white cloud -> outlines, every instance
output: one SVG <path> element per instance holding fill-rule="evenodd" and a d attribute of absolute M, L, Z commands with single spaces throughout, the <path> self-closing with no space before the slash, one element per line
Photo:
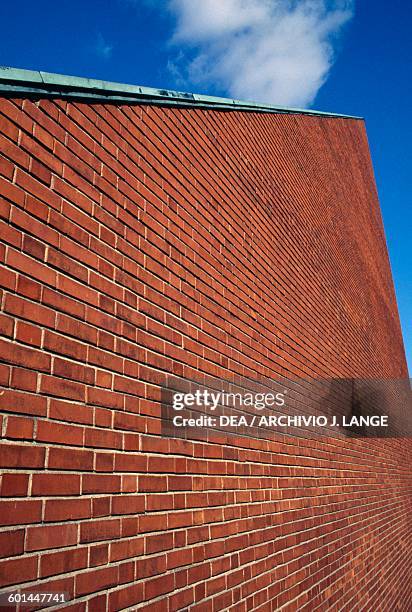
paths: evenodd
<path fill-rule="evenodd" d="M 95 52 L 100 56 L 105 59 L 109 59 L 112 55 L 113 47 L 112 45 L 108 44 L 101 33 L 98 33 L 95 45 Z"/>
<path fill-rule="evenodd" d="M 170 0 L 169 5 L 176 18 L 176 28 L 171 42 L 190 52 L 170 62 L 174 72 L 185 78 L 187 83 L 208 87 L 213 86 L 226 92 L 233 97 L 290 106 L 309 106 L 314 100 L 318 91 L 327 78 L 333 63 L 336 38 L 342 27 L 353 15 L 353 0 L 214 0 Z"/>

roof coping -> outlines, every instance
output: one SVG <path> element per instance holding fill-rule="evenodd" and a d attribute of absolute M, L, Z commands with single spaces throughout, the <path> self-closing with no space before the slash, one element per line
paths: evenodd
<path fill-rule="evenodd" d="M 286 107 L 263 103 L 212 96 L 112 82 L 89 78 L 77 77 L 40 71 L 27 70 L 10 67 L 0 67 L 0 95 L 35 97 L 39 98 L 50 97 L 58 97 L 80 99 L 93 101 L 119 103 L 124 102 L 139 104 L 155 104 L 163 106 L 193 107 L 226 110 L 236 110 L 254 112 L 301 114 L 315 116 L 356 119 L 362 120 L 362 117 L 320 111 Z"/>

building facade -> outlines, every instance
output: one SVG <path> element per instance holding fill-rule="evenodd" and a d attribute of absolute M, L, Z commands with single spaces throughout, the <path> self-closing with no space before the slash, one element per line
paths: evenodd
<path fill-rule="evenodd" d="M 63 592 L 68 603 L 56 603 L 55 610 L 88 611 L 135 609 L 148 611 L 409 610 L 412 603 L 411 511 L 411 444 L 409 436 L 371 437 L 325 435 L 311 438 L 276 431 L 269 437 L 209 435 L 207 439 L 174 437 L 162 431 L 162 389 L 172 380 L 234 379 L 399 380 L 408 377 L 393 285 L 364 123 L 359 118 L 283 109 L 24 71 L 2 70 L 0 80 L 1 342 L 0 379 L 2 394 L 0 577 L 2 593 Z"/>

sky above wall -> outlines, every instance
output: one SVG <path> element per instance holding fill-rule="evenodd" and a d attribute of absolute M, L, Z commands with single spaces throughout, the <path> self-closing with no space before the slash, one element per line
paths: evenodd
<path fill-rule="evenodd" d="M 309 108 L 365 117 L 379 194 L 410 372 L 412 372 L 412 276 L 411 271 L 412 214 L 411 191 L 412 161 L 411 147 L 412 45 L 410 30 L 412 10 L 405 0 L 372 0 L 162 0 L 40 0 L 36 1 L 0 2 L 0 22 L 3 26 L 0 41 L 0 65 L 41 70 L 129 83 L 249 99 L 281 105 Z"/>

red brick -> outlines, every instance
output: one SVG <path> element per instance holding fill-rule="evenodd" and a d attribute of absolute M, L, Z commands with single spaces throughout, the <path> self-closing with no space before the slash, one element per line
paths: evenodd
<path fill-rule="evenodd" d="M 25 390 L 33 392 L 36 392 L 37 388 L 37 372 L 33 372 L 33 371 L 15 367 L 12 369 L 11 382 L 11 387 L 16 389 Z"/>
<path fill-rule="evenodd" d="M 11 374 L 11 370 L 12 368 L 4 364 L 0 364 L 0 385 L 4 386 L 8 386 Z"/>
<path fill-rule="evenodd" d="M 32 495 L 40 496 L 59 495 L 76 495 L 80 494 L 80 476 L 75 474 L 60 474 L 54 473 L 50 474 L 34 474 L 32 482 Z"/>
<path fill-rule="evenodd" d="M 66 335 L 72 336 L 77 339 L 82 340 L 90 344 L 97 344 L 97 332 L 94 328 L 89 325 L 84 324 L 72 318 L 62 314 L 58 316 L 57 321 L 57 330 L 62 333 Z"/>
<path fill-rule="evenodd" d="M 75 400 L 80 402 L 85 401 L 85 386 L 81 384 L 61 378 L 52 376 L 42 375 L 40 387 L 41 392 L 47 394 L 54 396 Z"/>
<path fill-rule="evenodd" d="M 18 497 L 27 495 L 29 480 L 29 474 L 9 473 L 4 473 L 1 477 L 0 493 L 2 497 Z"/>
<path fill-rule="evenodd" d="M 167 478 L 164 476 L 139 476 L 138 486 L 140 491 L 149 492 L 158 492 L 167 490 Z"/>
<path fill-rule="evenodd" d="M 0 466 L 6 468 L 40 468 L 44 467 L 45 454 L 45 450 L 43 447 L 33 446 L 29 444 L 14 444 L 0 443 Z"/>
<path fill-rule="evenodd" d="M 91 368 L 81 365 L 76 364 L 64 359 L 55 358 L 53 362 L 53 375 L 58 376 L 89 384 L 94 384 L 95 375 L 95 371 Z"/>
<path fill-rule="evenodd" d="M 21 206 L 23 205 L 24 199 L 24 191 L 20 188 L 2 177 L 0 177 L 0 195 L 8 200 Z"/>
<path fill-rule="evenodd" d="M 24 319 L 35 322 L 36 324 L 54 328 L 56 317 L 55 312 L 38 304 L 34 304 L 30 301 L 13 295 L 8 295 L 5 304 L 5 311 Z M 31 329 L 34 334 L 33 326 L 26 325 L 21 327 L 21 335 Z M 29 340 L 25 340 L 23 336 L 21 341 L 30 343 L 34 343 Z"/>
<path fill-rule="evenodd" d="M 0 276 L 0 287 L 13 291 L 15 291 L 16 284 L 17 280 L 17 273 L 1 265 L 0 266 L 1 273 Z M 6 253 L 4 245 L 0 245 L 0 261 L 5 261 L 5 253 Z M 1 199 L 0 201 L 0 207 L 1 205 Z"/>
<path fill-rule="evenodd" d="M 26 582 L 30 580 L 35 580 L 37 576 L 38 556 L 29 556 L 31 557 L 26 557 L 3 561 L 0 562 L 0 586 L 13 585 Z"/>
<path fill-rule="evenodd" d="M 96 453 L 95 470 L 99 472 L 112 472 L 114 463 L 114 457 L 112 453 Z"/>
<path fill-rule="evenodd" d="M 51 173 L 44 165 L 33 159 L 32 161 L 31 170 L 32 174 L 38 179 L 50 186 L 51 178 Z"/>
<path fill-rule="evenodd" d="M 125 587 L 111 592 L 109 596 L 109 610 L 116 610 L 125 609 L 140 603 L 144 600 L 143 584 L 136 583 L 136 584 Z"/>
<path fill-rule="evenodd" d="M 77 544 L 77 537 L 78 528 L 77 524 L 65 524 L 67 525 L 45 526 L 35 527 L 27 529 L 26 543 L 25 545 L 27 551 L 43 550 L 47 549 L 58 548 Z"/>
<path fill-rule="evenodd" d="M 34 196 L 38 198 L 48 204 L 54 208 L 59 209 L 60 207 L 60 198 L 56 194 L 52 192 L 45 186 L 35 179 L 28 174 L 18 169 L 17 168 L 16 177 L 16 181 L 17 185 L 26 190 Z"/>
<path fill-rule="evenodd" d="M 33 238 L 31 236 L 25 235 L 23 239 L 23 245 L 22 250 L 26 253 L 30 255 L 39 260 L 44 260 L 45 256 L 46 249 L 44 244 Z"/>
<path fill-rule="evenodd" d="M 87 400 L 89 404 L 104 406 L 111 408 L 123 409 L 123 395 L 115 393 L 94 387 L 90 387 L 88 390 Z"/>
<path fill-rule="evenodd" d="M 12 180 L 13 175 L 14 171 L 14 167 L 13 163 L 5 158 L 6 157 L 1 156 L 0 159 L 0 172 L 2 176 L 9 180 Z"/>
<path fill-rule="evenodd" d="M 76 548 L 78 549 L 67 550 L 59 552 L 55 552 L 50 554 L 45 554 L 40 557 L 40 578 L 67 573 L 80 569 L 86 568 L 88 559 L 87 548 Z"/>
<path fill-rule="evenodd" d="M 112 542 L 110 546 L 110 560 L 111 562 L 129 558 L 141 555 L 144 553 L 144 538 L 142 537 L 131 538 L 131 539 L 116 541 Z"/>
<path fill-rule="evenodd" d="M 91 514 L 91 500 L 87 498 L 76 498 L 72 499 L 56 499 L 46 500 L 45 504 L 44 519 L 45 522 L 55 522 L 69 520 L 75 520 L 87 518 L 90 518 Z"/>
<path fill-rule="evenodd" d="M 96 429 L 86 428 L 85 433 L 85 445 L 100 448 L 105 448 L 120 449 L 122 446 L 122 436 L 119 432 L 102 430 L 103 429 Z"/>
<path fill-rule="evenodd" d="M 140 454 L 129 454 L 123 453 L 115 455 L 115 467 L 116 471 L 127 472 L 144 472 L 148 471 L 147 464 L 148 461 L 146 457 Z"/>
<path fill-rule="evenodd" d="M 36 438 L 37 441 L 48 442 L 53 442 L 62 444 L 83 446 L 84 428 L 80 426 L 73 426 L 52 421 L 48 421 L 40 420 L 37 427 Z M 73 452 L 72 455 L 73 461 L 76 462 L 76 457 L 80 458 L 88 457 L 90 464 L 90 455 Z M 69 453 L 63 453 L 63 450 L 59 457 L 68 457 Z M 56 458 L 56 454 L 52 457 Z M 55 465 L 54 467 L 59 467 Z"/>
<path fill-rule="evenodd" d="M 93 424 L 93 409 L 87 406 L 80 405 L 69 401 L 50 399 L 50 407 L 49 414 L 50 418 L 62 421 L 65 421 L 73 423 L 86 424 Z"/>
<path fill-rule="evenodd" d="M 13 336 L 14 326 L 14 320 L 13 318 L 6 315 L 0 315 L 0 333 L 5 336 L 11 337 Z"/>
<path fill-rule="evenodd" d="M 145 499 L 143 495 L 123 495 L 113 497 L 112 508 L 112 513 L 116 515 L 125 514 L 132 514 L 137 513 L 144 512 L 145 508 Z"/>
<path fill-rule="evenodd" d="M 106 594 L 102 594 L 104 595 L 100 595 L 89 598 L 87 602 L 87 608 L 88 612 L 99 612 L 102 610 L 106 610 L 107 606 L 107 601 L 108 595 Z"/>
<path fill-rule="evenodd" d="M 76 449 L 54 448 L 49 448 L 48 465 L 48 469 L 63 469 L 73 471 L 86 471 L 93 470 L 94 458 L 93 451 Z M 66 437 L 63 441 L 67 442 Z"/>
<path fill-rule="evenodd" d="M 17 555 L 22 554 L 24 549 L 24 529 L 18 529 L 11 531 L 6 531 L 0 532 L 0 553 L 1 557 L 9 557 Z"/>
<path fill-rule="evenodd" d="M 29 298 L 35 301 L 39 301 L 42 293 L 42 288 L 41 284 L 23 275 L 19 275 L 17 283 L 17 290 L 18 294 Z"/>
<path fill-rule="evenodd" d="M 25 207 L 25 211 L 15 207 L 11 211 L 11 219 L 14 224 L 31 234 L 42 238 L 42 242 L 58 247 L 60 240 L 58 232 L 42 222 L 47 220 L 49 216 L 49 210 L 47 206 L 38 199 L 26 194 Z M 55 279 L 55 273 L 51 271 L 50 277 Z M 47 272 L 47 266 L 42 266 L 44 272 Z"/>
<path fill-rule="evenodd" d="M 18 249 L 20 249 L 22 245 L 22 234 L 17 230 L 6 223 L 0 222 L 0 233 L 4 244 L 8 244 L 14 246 Z M 4 262 L 4 257 L 2 259 Z"/>
<path fill-rule="evenodd" d="M 57 282 L 57 277 L 56 273 L 45 265 L 30 257 L 11 248 L 9 248 L 6 260 L 7 265 L 16 270 L 43 283 L 55 287 Z"/>
<path fill-rule="evenodd" d="M 94 411 L 95 419 L 94 423 L 96 427 L 102 427 L 111 428 L 113 420 L 113 413 L 110 409 L 100 408 L 95 407 Z"/>
<path fill-rule="evenodd" d="M 19 500 L 17 501 L 0 501 L 0 524 L 5 525 L 15 525 L 40 522 L 42 507 L 41 501 L 35 500 Z"/>
<path fill-rule="evenodd" d="M 59 273 L 57 283 L 57 289 L 61 292 L 68 295 L 73 297 L 78 298 L 82 301 L 97 307 L 98 302 L 98 298 L 96 292 L 90 289 L 83 284 L 80 283 L 60 274 Z"/>
<path fill-rule="evenodd" d="M 7 360 L 9 363 L 42 371 L 50 371 L 50 366 L 51 360 L 49 355 L 32 349 L 27 347 L 23 347 L 15 343 L 0 340 L 0 353 L 3 360 Z"/>
<path fill-rule="evenodd" d="M 47 411 L 47 403 L 46 398 L 25 392 L 11 391 L 4 391 L 3 395 L 0 398 L 0 403 L 2 410 L 11 412 L 38 415 L 45 415 Z"/>
<path fill-rule="evenodd" d="M 166 593 L 173 590 L 174 586 L 173 580 L 173 576 L 170 574 L 162 576 L 149 580 L 145 584 L 145 599 L 151 599 L 157 597 Z"/>
<path fill-rule="evenodd" d="M 90 547 L 90 566 L 95 567 L 95 566 L 106 565 L 108 562 L 108 552 L 109 544 L 104 544 L 102 545 L 94 546 Z"/>
<path fill-rule="evenodd" d="M 118 567 L 110 567 L 89 572 L 82 574 L 76 575 L 76 594 L 79 596 L 98 591 L 107 589 L 116 585 L 118 577 Z"/>
<path fill-rule="evenodd" d="M 76 300 L 61 294 L 54 290 L 44 286 L 42 294 L 42 302 L 48 306 L 52 307 L 54 310 L 64 312 L 76 317 L 84 318 L 85 308 L 84 304 Z"/>
<path fill-rule="evenodd" d="M 24 439 L 29 440 L 33 439 L 34 429 L 34 423 L 33 419 L 18 417 L 9 416 L 7 419 L 6 436 L 7 438 L 18 439 Z"/>
<path fill-rule="evenodd" d="M 69 357 L 82 361 L 86 361 L 87 355 L 87 346 L 79 342 L 66 338 L 54 333 L 46 331 L 44 337 L 44 348 L 63 355 Z"/>
<path fill-rule="evenodd" d="M 110 515 L 111 501 L 110 496 L 106 497 L 99 496 L 92 499 L 92 514 L 93 518 L 101 517 Z"/>
<path fill-rule="evenodd" d="M 97 474 L 84 474 L 82 477 L 82 493 L 101 493 L 116 492 L 119 490 L 120 480 L 120 476 L 115 475 Z"/>

